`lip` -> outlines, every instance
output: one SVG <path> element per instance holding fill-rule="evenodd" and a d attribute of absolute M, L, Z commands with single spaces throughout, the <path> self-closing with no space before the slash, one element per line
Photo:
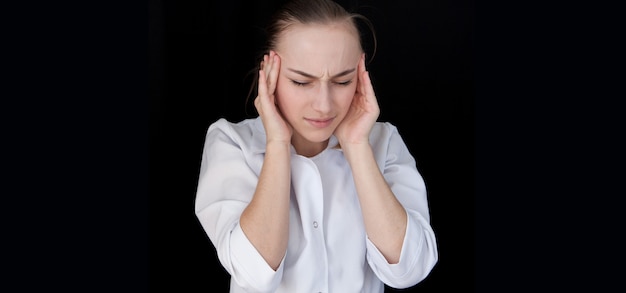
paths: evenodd
<path fill-rule="evenodd" d="M 329 126 L 333 122 L 334 118 L 327 118 L 317 119 L 305 118 L 306 121 L 313 126 L 317 128 L 324 128 Z"/>

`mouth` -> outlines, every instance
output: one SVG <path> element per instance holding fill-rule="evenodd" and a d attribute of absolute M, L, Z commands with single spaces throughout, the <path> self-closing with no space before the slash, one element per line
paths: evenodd
<path fill-rule="evenodd" d="M 317 128 L 323 128 L 327 127 L 331 124 L 334 119 L 335 118 L 323 118 L 319 119 L 305 118 L 306 121 L 313 126 Z"/>

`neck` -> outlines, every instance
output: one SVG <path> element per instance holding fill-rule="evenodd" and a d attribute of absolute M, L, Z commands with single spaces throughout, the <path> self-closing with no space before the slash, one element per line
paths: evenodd
<path fill-rule="evenodd" d="M 320 153 L 325 150 L 327 146 L 329 141 L 328 139 L 324 141 L 320 142 L 313 142 L 306 139 L 294 133 L 291 142 L 295 149 L 297 154 L 307 157 L 312 157 Z"/>

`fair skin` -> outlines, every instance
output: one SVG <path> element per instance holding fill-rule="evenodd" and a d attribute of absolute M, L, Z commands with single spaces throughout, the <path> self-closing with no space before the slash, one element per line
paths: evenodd
<path fill-rule="evenodd" d="M 258 96 L 254 101 L 266 131 L 266 152 L 256 191 L 250 203 L 241 215 L 240 224 L 247 237 L 272 268 L 276 270 L 285 254 L 288 242 L 290 183 L 290 148 L 292 144 L 298 154 L 308 157 L 315 156 L 326 148 L 331 134 L 336 136 L 351 168 L 363 215 L 367 236 L 381 252 L 389 263 L 398 263 L 406 229 L 407 215 L 387 184 L 378 167 L 368 140 L 369 134 L 379 115 L 379 109 L 356 31 L 352 26 L 342 22 L 330 24 L 294 25 L 284 32 L 275 49 L 265 56 L 259 72 Z"/>

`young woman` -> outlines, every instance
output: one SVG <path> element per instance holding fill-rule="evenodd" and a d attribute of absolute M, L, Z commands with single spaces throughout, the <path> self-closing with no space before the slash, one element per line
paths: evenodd
<path fill-rule="evenodd" d="M 430 225 L 428 205 L 424 181 L 416 167 L 416 163 L 395 127 L 390 123 L 378 122 L 379 108 L 366 65 L 357 22 L 363 16 L 349 12 L 330 0 L 298 0 L 287 3 L 270 22 L 267 52 L 259 66 L 255 104 L 259 117 L 236 122 L 219 119 L 208 128 L 203 154 L 195 205 L 196 215 L 216 249 L 221 263 L 231 276 L 230 292 L 384 292 L 384 284 L 396 288 L 407 288 L 423 280 L 438 261 L 436 237 Z"/>

